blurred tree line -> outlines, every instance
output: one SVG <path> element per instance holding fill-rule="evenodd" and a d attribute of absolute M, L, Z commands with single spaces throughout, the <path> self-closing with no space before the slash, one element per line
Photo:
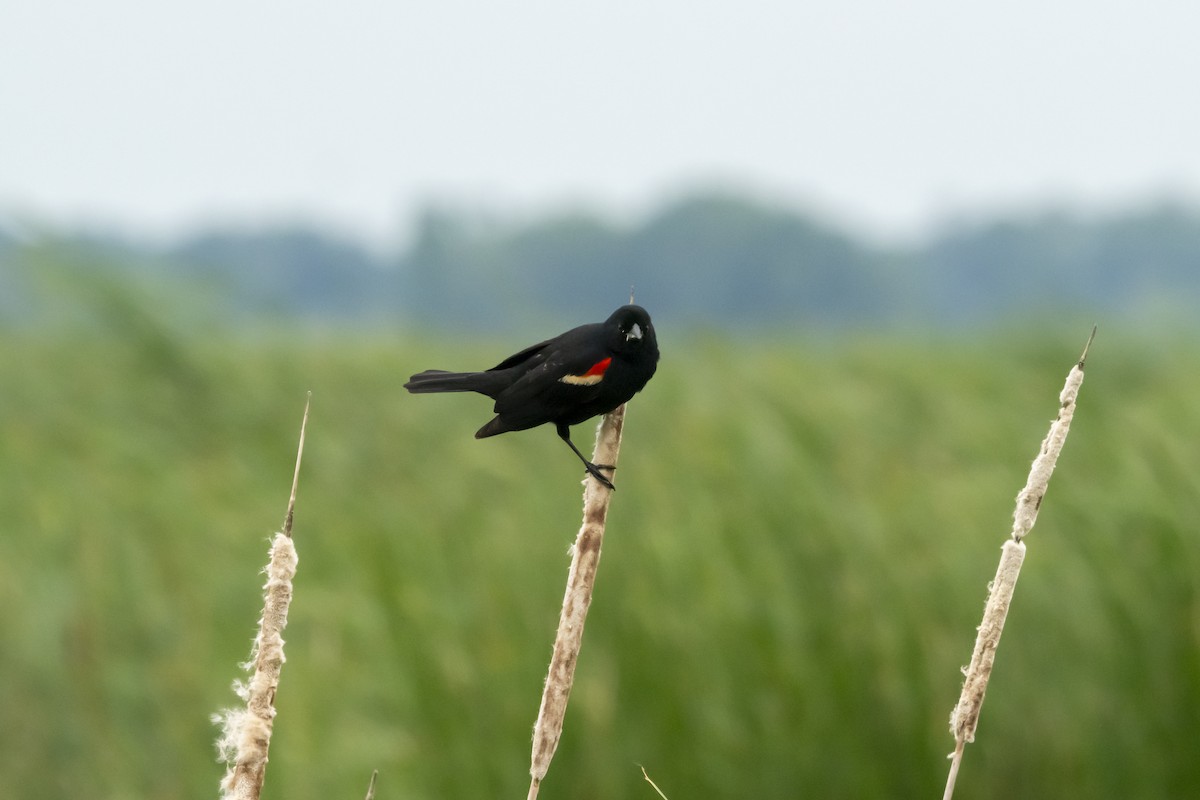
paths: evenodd
<path fill-rule="evenodd" d="M 630 286 L 659 319 L 728 329 L 953 326 L 1005 323 L 1033 314 L 1109 316 L 1124 315 L 1143 320 L 1191 322 L 1200 303 L 1200 212 L 1170 202 L 1121 213 L 1088 216 L 1057 210 L 952 225 L 912 246 L 873 242 L 785 206 L 727 193 L 700 193 L 678 199 L 638 222 L 623 225 L 583 211 L 564 212 L 526 221 L 503 220 L 459 209 L 427 208 L 418 219 L 410 243 L 399 253 L 379 254 L 356 242 L 302 226 L 257 230 L 211 230 L 162 247 L 106 236 L 58 233 L 20 236 L 0 230 L 0 323 L 15 324 L 40 318 L 37 267 L 53 262 L 67 271 L 142 281 L 168 289 L 184 287 L 206 317 L 230 324 L 281 321 L 354 326 L 388 324 L 480 331 L 567 323 L 602 316 L 627 297 Z"/>

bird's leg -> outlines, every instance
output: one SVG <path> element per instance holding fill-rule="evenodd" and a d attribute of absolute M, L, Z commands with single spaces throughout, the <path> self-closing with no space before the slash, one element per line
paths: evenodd
<path fill-rule="evenodd" d="M 559 436 L 571 449 L 583 463 L 588 473 L 608 489 L 616 490 L 610 479 L 603 475 L 600 469 L 615 470 L 615 465 L 597 465 L 587 459 L 574 444 L 570 437 L 569 426 L 562 424 L 557 424 L 556 429 Z"/>

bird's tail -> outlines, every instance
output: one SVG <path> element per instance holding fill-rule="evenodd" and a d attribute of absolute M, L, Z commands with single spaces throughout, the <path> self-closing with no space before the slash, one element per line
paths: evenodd
<path fill-rule="evenodd" d="M 440 370 L 428 370 L 411 376 L 405 387 L 410 393 L 477 392 L 490 396 L 503 387 L 503 380 L 493 372 L 454 373 Z"/>

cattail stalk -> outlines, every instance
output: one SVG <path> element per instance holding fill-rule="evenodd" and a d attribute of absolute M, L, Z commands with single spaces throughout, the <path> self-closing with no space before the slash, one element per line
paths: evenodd
<path fill-rule="evenodd" d="M 535 800 L 541 783 L 547 772 L 559 741 L 578 656 L 581 647 L 585 621 L 591 601 L 609 504 L 613 492 L 589 475 L 585 480 L 583 522 L 572 549 L 572 556 L 559 623 L 538 716 L 534 728 L 528 800 Z M 593 458 L 594 463 L 616 466 L 626 406 L 622 405 L 603 417 L 598 429 Z"/>
<path fill-rule="evenodd" d="M 286 626 L 288 611 L 293 594 L 292 581 L 296 573 L 298 558 L 292 537 L 292 529 L 298 481 L 309 408 L 307 401 L 300 436 L 291 494 L 283 527 L 272 539 L 264 589 L 264 607 L 249 661 L 241 666 L 252 673 L 249 682 L 234 681 L 234 690 L 246 703 L 245 708 L 227 709 L 212 718 L 223 729 L 217 745 L 221 760 L 229 766 L 221 785 L 223 800 L 257 800 L 261 794 L 275 714 L 274 702 L 282 666 L 285 660 L 282 633 Z"/>
<path fill-rule="evenodd" d="M 1084 375 L 1085 358 L 1095 333 L 1094 327 L 1082 355 L 1070 372 L 1060 396 L 1060 409 L 1033 463 L 1025 486 L 1017 495 L 1012 532 L 1002 548 L 1002 554 L 996 575 L 989 587 L 988 597 L 969 666 L 964 670 L 965 678 L 960 697 L 950 717 L 950 730 L 956 742 L 943 800 L 951 800 L 965 745 L 973 741 L 995 656 L 1026 550 L 1024 539 L 1032 529 L 1060 453 L 1067 437 Z"/>

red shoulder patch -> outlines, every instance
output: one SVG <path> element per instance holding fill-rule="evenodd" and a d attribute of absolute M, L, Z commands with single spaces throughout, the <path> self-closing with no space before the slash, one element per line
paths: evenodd
<path fill-rule="evenodd" d="M 593 364 L 585 373 L 578 375 L 568 374 L 559 379 L 561 382 L 573 385 L 586 386 L 593 386 L 601 381 L 612 360 L 611 357 L 607 357 Z"/>
<path fill-rule="evenodd" d="M 592 366 L 584 375 L 585 377 L 590 376 L 601 376 L 605 373 L 611 362 L 611 357 L 607 357 Z"/>

